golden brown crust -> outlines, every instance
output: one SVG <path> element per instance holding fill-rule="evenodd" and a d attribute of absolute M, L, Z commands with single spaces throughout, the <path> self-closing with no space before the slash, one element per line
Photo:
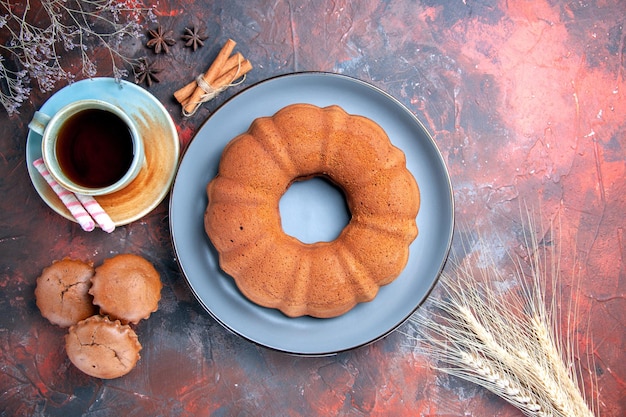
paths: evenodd
<path fill-rule="evenodd" d="M 94 274 L 94 267 L 89 263 L 65 258 L 45 268 L 37 279 L 37 283 L 35 291 L 36 303 L 43 317 L 47 318 L 50 322 L 61 327 L 68 327 L 96 313 L 97 309 L 92 302 L 92 298 L 88 291 L 91 285 L 91 279 Z"/>
<path fill-rule="evenodd" d="M 409 246 L 417 235 L 416 218 L 420 202 L 419 187 L 407 168 L 404 153 L 392 145 L 384 130 L 370 119 L 348 114 L 338 106 L 322 108 L 307 104 L 294 104 L 281 109 L 274 116 L 255 119 L 248 131 L 231 141 L 223 151 L 218 174 L 207 186 L 208 204 L 204 220 L 205 230 L 219 253 L 221 268 L 232 277 L 243 294 L 255 303 L 280 310 L 288 316 L 332 317 L 345 313 L 358 303 L 373 300 L 380 287 L 393 281 L 403 270 L 408 260 Z M 292 182 L 313 176 L 326 176 L 343 190 L 352 218 L 338 238 L 331 242 L 306 244 L 282 232 L 278 202 Z"/>
<path fill-rule="evenodd" d="M 140 256 L 132 254 L 121 254 L 104 261 L 102 265 L 96 268 L 92 281 L 92 286 L 89 292 L 93 297 L 93 303 L 100 307 L 101 314 L 108 315 L 125 323 L 137 323 L 141 320 L 147 318 L 158 309 L 158 303 L 161 297 L 162 284 L 158 272 L 150 262 Z"/>
<path fill-rule="evenodd" d="M 116 378 L 125 375 L 133 369 L 140 357 L 139 352 L 142 347 L 135 332 L 127 325 L 122 325 L 118 320 L 112 321 L 105 317 L 95 315 L 71 326 L 66 337 L 66 352 L 70 360 L 79 370 L 93 377 L 108 379 Z"/>

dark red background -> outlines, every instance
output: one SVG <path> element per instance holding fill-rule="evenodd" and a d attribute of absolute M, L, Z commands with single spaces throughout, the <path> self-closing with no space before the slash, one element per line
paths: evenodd
<path fill-rule="evenodd" d="M 268 77 L 298 71 L 320 70 L 341 73 L 370 82 L 402 101 L 429 128 L 450 170 L 456 204 L 457 224 L 480 230 L 487 240 L 502 239 L 504 249 L 514 252 L 520 244 L 520 204 L 528 203 L 543 223 L 559 220 L 564 293 L 573 288 L 580 310 L 573 336 L 585 365 L 587 353 L 596 361 L 592 370 L 583 365 L 596 379 L 602 416 L 626 415 L 626 240 L 624 216 L 626 209 L 626 1 L 417 1 L 405 0 L 353 2 L 229 1 L 161 0 L 157 8 L 159 23 L 176 34 L 195 24 L 209 35 L 204 47 L 193 53 L 179 40 L 168 55 L 156 56 L 142 44 L 130 45 L 136 57 L 146 54 L 161 68 L 160 81 L 149 89 L 167 108 L 176 123 L 183 148 L 214 109 L 238 91 Z M 2 415 L 134 415 L 297 416 L 302 415 L 387 416 L 520 416 L 520 412 L 486 391 L 428 368 L 425 355 L 400 331 L 366 347 L 325 358 L 300 358 L 273 352 L 251 344 L 221 328 L 195 301 L 176 263 L 170 241 L 167 200 L 146 217 L 108 235 L 101 232 L 86 233 L 48 208 L 29 183 L 24 154 L 28 120 L 50 95 L 35 91 L 16 117 L 0 113 L 0 406 Z M 139 253 L 155 264 L 165 282 L 159 311 L 136 327 L 144 347 L 137 368 L 123 378 L 104 382 L 79 373 L 66 358 L 63 347 L 64 331 L 49 324 L 38 312 L 33 295 L 36 277 L 51 261 L 68 256 L 98 263 L 120 252 Z M 183 119 L 171 93 L 205 69 L 229 36 L 255 67 L 243 84 L 229 89 L 191 118 Z M 505 257 L 494 248 L 494 259 L 505 264 Z M 537 226 L 536 233 L 541 237 L 548 227 Z M 103 65 L 99 75 L 110 75 Z"/>

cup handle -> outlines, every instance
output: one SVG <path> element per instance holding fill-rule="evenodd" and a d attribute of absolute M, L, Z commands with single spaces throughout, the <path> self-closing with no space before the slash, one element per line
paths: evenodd
<path fill-rule="evenodd" d="M 43 136 L 44 131 L 48 123 L 51 119 L 51 116 L 48 115 L 39 111 L 35 111 L 32 119 L 28 125 L 29 129 L 36 133 Z"/>

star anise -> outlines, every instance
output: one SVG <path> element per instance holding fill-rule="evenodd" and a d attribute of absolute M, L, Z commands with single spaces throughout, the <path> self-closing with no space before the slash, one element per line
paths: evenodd
<path fill-rule="evenodd" d="M 155 53 L 158 54 L 162 52 L 167 53 L 169 52 L 169 46 L 174 45 L 176 41 L 171 37 L 173 32 L 171 31 L 163 32 L 162 26 L 158 26 L 156 30 L 149 30 L 149 34 L 152 38 L 146 43 L 146 47 L 153 48 Z"/>
<path fill-rule="evenodd" d="M 181 36 L 183 40 L 186 41 L 185 46 L 188 47 L 192 47 L 193 51 L 196 51 L 200 47 L 204 46 L 204 42 L 208 37 L 203 33 L 199 32 L 195 26 L 191 28 L 185 28 L 185 35 Z"/>
<path fill-rule="evenodd" d="M 152 62 L 148 61 L 148 59 L 144 57 L 139 59 L 139 64 L 135 70 L 135 78 L 137 85 L 145 82 L 148 87 L 151 87 L 153 83 L 159 83 L 160 81 L 156 75 L 161 72 L 161 69 L 155 68 Z"/>

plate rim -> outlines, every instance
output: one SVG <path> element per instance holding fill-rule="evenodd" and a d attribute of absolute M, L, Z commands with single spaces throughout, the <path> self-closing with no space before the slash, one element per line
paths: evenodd
<path fill-rule="evenodd" d="M 219 111 L 236 98 L 255 88 L 278 79 L 312 75 L 344 79 L 350 82 L 358 84 L 362 87 L 372 90 L 391 102 L 399 109 L 403 111 L 424 133 L 428 141 L 435 151 L 438 161 L 443 169 L 447 186 L 447 195 L 450 208 L 449 224 L 450 229 L 445 241 L 445 249 L 435 276 L 419 302 L 403 317 L 385 331 L 371 339 L 335 350 L 327 349 L 314 352 L 302 352 L 281 348 L 258 341 L 235 329 L 210 309 L 200 296 L 188 276 L 185 267 L 182 263 L 175 237 L 174 224 L 174 218 L 170 215 L 169 221 L 171 242 L 174 250 L 176 261 L 188 287 L 203 310 L 207 312 L 214 320 L 231 333 L 253 344 L 270 350 L 295 356 L 308 357 L 320 357 L 334 355 L 369 345 L 389 335 L 408 320 L 424 303 L 435 287 L 448 260 L 455 228 L 455 203 L 453 187 L 449 171 L 442 154 L 431 134 L 418 117 L 407 107 L 395 97 L 373 84 L 350 75 L 324 71 L 298 71 L 273 76 L 262 80 L 249 86 L 230 97 L 217 107 L 198 128 L 194 136 L 182 154 L 178 168 L 180 170 L 188 150 L 203 129 Z M 176 184 L 179 177 L 177 172 L 172 185 L 172 191 L 169 198 L 169 209 L 171 214 L 174 203 Z"/>

